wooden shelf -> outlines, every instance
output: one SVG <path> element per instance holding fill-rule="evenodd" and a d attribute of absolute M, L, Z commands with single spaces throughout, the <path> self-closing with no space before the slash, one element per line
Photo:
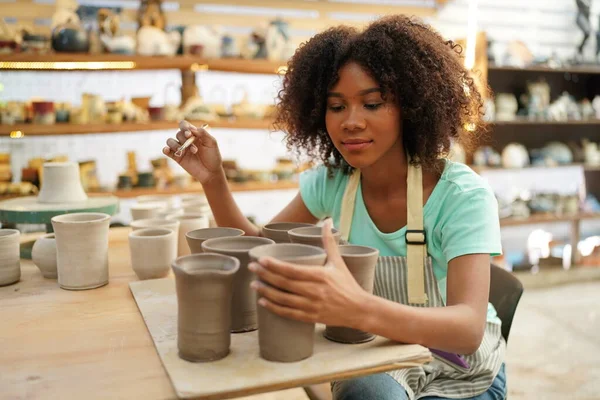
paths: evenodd
<path fill-rule="evenodd" d="M 176 130 L 178 126 L 177 121 L 153 121 L 146 123 L 99 124 L 79 124 L 59 123 L 51 125 L 29 124 L 5 125 L 0 125 L 0 136 L 6 136 L 15 131 L 20 131 L 26 136 L 64 135 L 79 134 L 109 134 L 121 132 L 133 132 L 159 130 Z M 253 129 L 268 130 L 271 128 L 273 121 L 269 119 L 262 120 L 246 119 L 236 120 L 221 120 L 209 122 L 210 128 L 245 129 Z M 199 126 L 204 122 L 201 121 L 189 121 L 193 124 Z"/>
<path fill-rule="evenodd" d="M 518 172 L 525 169 L 552 169 L 565 168 L 577 166 L 583 166 L 585 171 L 600 171 L 600 165 L 596 166 L 575 163 L 571 164 L 552 166 L 527 166 L 523 168 L 508 168 L 485 166 L 469 165 L 470 168 L 479 173 L 485 171 L 503 171 Z"/>
<path fill-rule="evenodd" d="M 509 121 L 494 121 L 490 123 L 494 126 L 518 126 L 522 125 L 529 126 L 542 126 L 583 125 L 600 125 L 600 119 L 580 120 L 556 121 L 530 120 L 518 118 L 520 119 Z"/>
<path fill-rule="evenodd" d="M 193 56 L 174 56 L 170 57 L 106 54 L 97 55 L 83 54 L 53 53 L 45 55 L 39 55 L 24 53 L 4 54 L 0 62 L 0 70 L 56 70 L 61 71 L 80 70 L 165 70 L 169 69 L 190 70 L 207 70 L 246 73 L 273 74 L 284 72 L 286 67 L 286 62 L 282 61 L 276 62 L 265 60 L 253 60 L 232 58 L 228 59 L 212 59 L 208 60 Z"/>
<path fill-rule="evenodd" d="M 531 66 L 524 68 L 515 67 L 507 66 L 500 66 L 488 65 L 488 72 L 508 72 L 512 73 L 517 72 L 526 72 L 549 73 L 561 73 L 582 74 L 586 74 L 591 75 L 600 74 L 600 65 L 596 66 L 569 66 L 557 68 L 552 68 L 545 66 L 541 65 L 537 66 Z"/>
<path fill-rule="evenodd" d="M 581 214 L 571 215 L 535 214 L 527 218 L 512 218 L 512 217 L 500 219 L 501 226 L 516 226 L 547 223 L 569 222 L 596 219 L 600 219 L 600 213 L 579 213 Z"/>
<path fill-rule="evenodd" d="M 201 184 L 195 183 L 185 188 L 170 188 L 162 190 L 154 188 L 134 188 L 130 190 L 117 190 L 109 193 L 105 192 L 95 192 L 89 193 L 90 196 L 111 194 L 120 198 L 134 198 L 143 195 L 174 195 L 188 193 L 198 193 L 202 192 Z M 299 187 L 297 182 L 291 181 L 279 181 L 277 182 L 256 182 L 236 183 L 230 182 L 229 186 L 232 192 L 272 191 L 277 190 L 285 190 L 296 189 Z"/>

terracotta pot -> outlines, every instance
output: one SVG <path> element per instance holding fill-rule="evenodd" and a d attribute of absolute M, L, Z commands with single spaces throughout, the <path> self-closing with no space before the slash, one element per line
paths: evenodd
<path fill-rule="evenodd" d="M 372 247 L 352 245 L 343 245 L 338 247 L 345 263 L 352 275 L 359 285 L 369 293 L 373 293 L 375 270 L 379 255 L 379 251 Z M 327 325 L 324 336 L 333 341 L 344 343 L 362 343 L 370 341 L 376 337 L 373 334 L 350 328 L 331 326 Z"/>
<path fill-rule="evenodd" d="M 304 227 L 292 229 L 288 232 L 289 238 L 292 243 L 296 243 L 310 245 L 319 247 L 323 248 L 322 235 L 322 228 L 317 226 L 313 226 L 311 227 Z M 337 229 L 332 229 L 333 235 L 337 243 L 339 244 L 341 234 Z"/>
<path fill-rule="evenodd" d="M 140 280 L 161 278 L 167 276 L 173 262 L 177 257 L 177 247 L 176 247 L 178 232 L 167 228 L 146 228 L 132 231 L 129 235 L 129 239 L 130 253 L 132 268 Z"/>
<path fill-rule="evenodd" d="M 173 264 L 178 305 L 178 342 L 179 356 L 183 359 L 194 362 L 201 361 L 212 361 L 224 358 L 230 352 L 231 305 L 233 294 L 234 277 L 239 268 L 239 262 L 236 258 L 215 254 L 196 254 L 177 258 Z"/>
<path fill-rule="evenodd" d="M 20 231 L 13 229 L 0 229 L 0 286 L 9 285 L 18 282 L 21 276 L 20 261 Z"/>
<path fill-rule="evenodd" d="M 209 222 L 207 216 L 194 213 L 195 214 L 171 215 L 167 216 L 167 219 L 179 221 L 180 223 L 178 239 L 178 257 L 191 254 L 191 252 L 186 239 L 186 234 L 191 231 L 199 229 L 208 228 Z"/>
<path fill-rule="evenodd" d="M 277 243 L 290 243 L 290 237 L 289 239 L 288 231 L 295 228 L 304 227 L 310 227 L 315 225 L 313 224 L 304 223 L 286 222 L 281 222 L 279 223 L 273 223 L 265 225 L 262 229 L 263 236 L 269 238 L 273 240 Z"/>
<path fill-rule="evenodd" d="M 167 208 L 167 203 L 163 202 L 145 202 L 132 205 L 130 210 L 133 221 L 134 220 L 156 218 L 159 216 L 159 213 Z"/>
<path fill-rule="evenodd" d="M 51 219 L 57 246 L 57 262 L 58 282 L 61 288 L 71 290 L 82 290 L 96 288 L 108 284 L 108 240 L 110 215 L 102 213 L 73 213 L 56 216 Z"/>
<path fill-rule="evenodd" d="M 288 362 L 300 361 L 309 357 L 313 354 L 315 324 L 302 322 L 281 317 L 258 305 L 258 315 L 260 356 L 264 359 L 271 361 Z M 274 244 L 256 247 L 250 250 L 250 258 L 255 261 L 264 256 L 269 256 L 281 260 L 307 266 L 307 268 L 324 265 L 326 260 L 326 254 L 324 250 L 318 247 L 299 244 Z"/>
<path fill-rule="evenodd" d="M 36 200 L 41 203 L 70 203 L 79 202 L 87 200 L 87 196 L 83 189 L 80 178 L 79 164 L 72 162 L 54 162 L 50 163 L 44 163 L 41 189 Z"/>
<path fill-rule="evenodd" d="M 237 237 L 226 237 L 210 239 L 202 243 L 202 248 L 205 253 L 216 253 L 234 257 L 240 261 L 240 267 L 235 276 L 231 314 L 232 314 L 232 321 L 231 332 L 243 332 L 252 331 L 257 329 L 257 313 L 256 292 L 250 288 L 250 284 L 257 276 L 247 268 L 250 261 L 249 251 L 253 248 L 264 245 L 275 244 L 273 240 L 266 238 L 250 236 L 241 236 Z"/>
<path fill-rule="evenodd" d="M 194 230 L 187 233 L 186 238 L 188 245 L 192 254 L 201 253 L 203 252 L 202 243 L 207 240 L 215 238 L 244 236 L 245 232 L 242 230 L 234 228 L 220 227 L 216 227 L 214 228 L 207 228 Z"/>
<path fill-rule="evenodd" d="M 54 233 L 49 233 L 38 238 L 35 242 L 32 248 L 32 261 L 40 270 L 44 278 L 49 279 L 57 279 L 57 253 L 56 242 Z"/>

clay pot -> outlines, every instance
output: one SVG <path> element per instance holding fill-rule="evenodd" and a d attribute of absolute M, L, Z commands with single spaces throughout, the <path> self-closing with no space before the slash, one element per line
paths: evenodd
<path fill-rule="evenodd" d="M 180 223 L 178 239 L 178 257 L 191 254 L 190 248 L 187 243 L 186 236 L 187 233 L 194 230 L 208 228 L 209 221 L 206 215 L 193 213 L 195 214 L 171 215 L 167 216 L 167 219 L 172 220 L 179 221 Z"/>
<path fill-rule="evenodd" d="M 20 231 L 13 229 L 0 229 L 0 286 L 9 285 L 18 282 L 21 276 L 20 261 Z"/>
<path fill-rule="evenodd" d="M 296 228 L 288 231 L 289 238 L 292 243 L 296 243 L 310 245 L 319 247 L 323 248 L 322 233 L 322 228 L 317 226 L 312 226 L 310 227 L 306 227 Z M 341 234 L 338 230 L 332 229 L 333 234 L 334 238 L 339 245 Z"/>
<path fill-rule="evenodd" d="M 377 249 L 365 246 L 349 245 L 338 246 L 340 253 L 351 274 L 360 286 L 369 293 L 373 293 L 375 270 L 379 255 L 379 251 Z M 333 341 L 344 343 L 362 343 L 370 341 L 376 337 L 373 334 L 350 328 L 331 326 L 327 325 L 325 331 L 324 336 Z"/>
<path fill-rule="evenodd" d="M 174 197 L 169 195 L 143 195 L 135 197 L 138 204 L 151 202 L 155 202 L 166 203 L 167 208 L 168 207 L 174 207 L 175 204 Z"/>
<path fill-rule="evenodd" d="M 295 228 L 304 227 L 310 227 L 315 225 L 313 224 L 304 223 L 286 222 L 282 222 L 278 223 L 271 223 L 266 225 L 262 228 L 262 232 L 263 236 L 269 238 L 273 240 L 277 243 L 290 243 L 290 239 L 288 233 L 288 231 Z"/>
<path fill-rule="evenodd" d="M 210 239 L 225 237 L 233 237 L 242 236 L 246 233 L 242 230 L 234 228 L 220 227 L 216 227 L 214 228 L 207 228 L 191 231 L 186 234 L 186 239 L 189 247 L 192 254 L 201 253 L 203 252 L 202 245 L 203 242 Z"/>
<path fill-rule="evenodd" d="M 108 240 L 110 215 L 102 213 L 73 213 L 56 216 L 51 219 L 57 246 L 57 262 L 58 282 L 61 288 L 69 290 L 82 290 L 96 288 L 108 284 Z"/>
<path fill-rule="evenodd" d="M 184 194 L 180 195 L 180 197 L 181 202 L 182 206 L 186 204 L 187 203 L 192 203 L 201 202 L 207 204 L 208 204 L 208 201 L 205 195 L 201 194 Z"/>
<path fill-rule="evenodd" d="M 142 203 L 135 204 L 130 208 L 132 219 L 133 220 L 156 218 L 159 216 L 159 213 L 167 208 L 167 203 L 163 202 L 144 202 Z"/>
<path fill-rule="evenodd" d="M 167 276 L 172 263 L 177 257 L 177 240 L 178 232 L 167 228 L 146 228 L 132 231 L 129 235 L 129 243 L 132 268 L 140 280 L 161 278 Z"/>
<path fill-rule="evenodd" d="M 210 239 L 202 243 L 202 248 L 205 253 L 216 253 L 234 257 L 240 261 L 240 266 L 238 271 L 235 276 L 233 293 L 232 308 L 231 310 L 232 320 L 231 332 L 245 332 L 252 331 L 257 329 L 257 313 L 256 292 L 250 288 L 250 284 L 257 276 L 247 268 L 250 261 L 249 251 L 253 248 L 264 245 L 275 244 L 273 240 L 266 238 L 251 236 L 240 236 L 238 237 L 226 237 Z"/>
<path fill-rule="evenodd" d="M 224 358 L 230 352 L 231 305 L 233 294 L 234 277 L 239 268 L 239 261 L 235 258 L 217 254 L 196 254 L 177 258 L 172 265 L 175 276 L 176 289 L 178 305 L 178 343 L 179 355 L 182 359 L 194 362 L 203 361 L 212 361 Z"/>
<path fill-rule="evenodd" d="M 260 355 L 263 359 L 271 361 L 288 362 L 300 361 L 309 357 L 313 354 L 315 324 L 297 321 L 281 317 L 258 305 L 258 321 L 259 329 L 258 333 L 259 339 Z M 281 260 L 307 266 L 306 268 L 325 265 L 326 255 L 324 250 L 318 247 L 299 244 L 274 244 L 256 247 L 250 250 L 250 258 L 255 261 L 264 256 L 269 256 Z"/>
<path fill-rule="evenodd" d="M 55 235 L 53 232 L 39 237 L 35 242 L 32 248 L 32 261 L 40 270 L 44 278 L 49 279 L 57 279 L 57 253 Z"/>
<path fill-rule="evenodd" d="M 40 203 L 68 203 L 81 202 L 87 200 L 87 196 L 81 184 L 79 165 L 73 162 L 52 162 L 50 163 L 44 163 L 43 168 L 42 185 L 37 200 Z"/>

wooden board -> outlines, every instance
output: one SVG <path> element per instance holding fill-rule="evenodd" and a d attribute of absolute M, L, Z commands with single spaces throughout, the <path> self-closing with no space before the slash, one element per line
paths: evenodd
<path fill-rule="evenodd" d="M 135 399 L 154 400 L 175 399 L 176 396 L 129 290 L 128 283 L 137 279 L 131 267 L 127 238 L 130 228 L 112 228 L 109 235 L 109 284 L 101 288 L 84 291 L 68 291 L 59 288 L 56 280 L 44 279 L 36 266 L 29 260 L 21 260 L 21 279 L 18 283 L 0 288 L 0 345 L 0 399 Z M 302 388 L 253 397 L 252 400 L 307 400 Z M 39 234 L 22 235 L 22 241 L 34 240 Z"/>
<path fill-rule="evenodd" d="M 165 368 L 177 393 L 180 398 L 223 399 L 298 386 L 318 383 L 418 365 L 430 360 L 430 352 L 422 346 L 401 344 L 379 337 L 372 342 L 356 345 L 348 345 L 330 342 L 322 336 L 324 326 L 318 324 L 315 334 L 315 347 L 313 356 L 305 360 L 294 363 L 283 363 L 269 362 L 260 358 L 258 352 L 258 331 L 232 335 L 231 340 L 231 353 L 224 359 L 209 363 L 191 363 L 179 358 L 177 346 L 177 303 L 174 280 L 170 278 L 131 282 L 130 287 Z"/>

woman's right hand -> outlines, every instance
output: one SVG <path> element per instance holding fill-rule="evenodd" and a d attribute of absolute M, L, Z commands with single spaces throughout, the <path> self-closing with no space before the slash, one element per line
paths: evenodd
<path fill-rule="evenodd" d="M 176 138 L 170 138 L 166 141 L 167 146 L 163 148 L 163 153 L 174 160 L 192 176 L 202 184 L 209 182 L 214 178 L 221 176 L 223 172 L 221 155 L 216 140 L 205 129 L 196 127 L 186 121 L 181 121 L 179 125 L 180 130 L 176 133 Z M 181 157 L 175 156 L 175 152 L 186 140 L 192 136 L 196 137 L 194 143 L 186 149 Z"/>

